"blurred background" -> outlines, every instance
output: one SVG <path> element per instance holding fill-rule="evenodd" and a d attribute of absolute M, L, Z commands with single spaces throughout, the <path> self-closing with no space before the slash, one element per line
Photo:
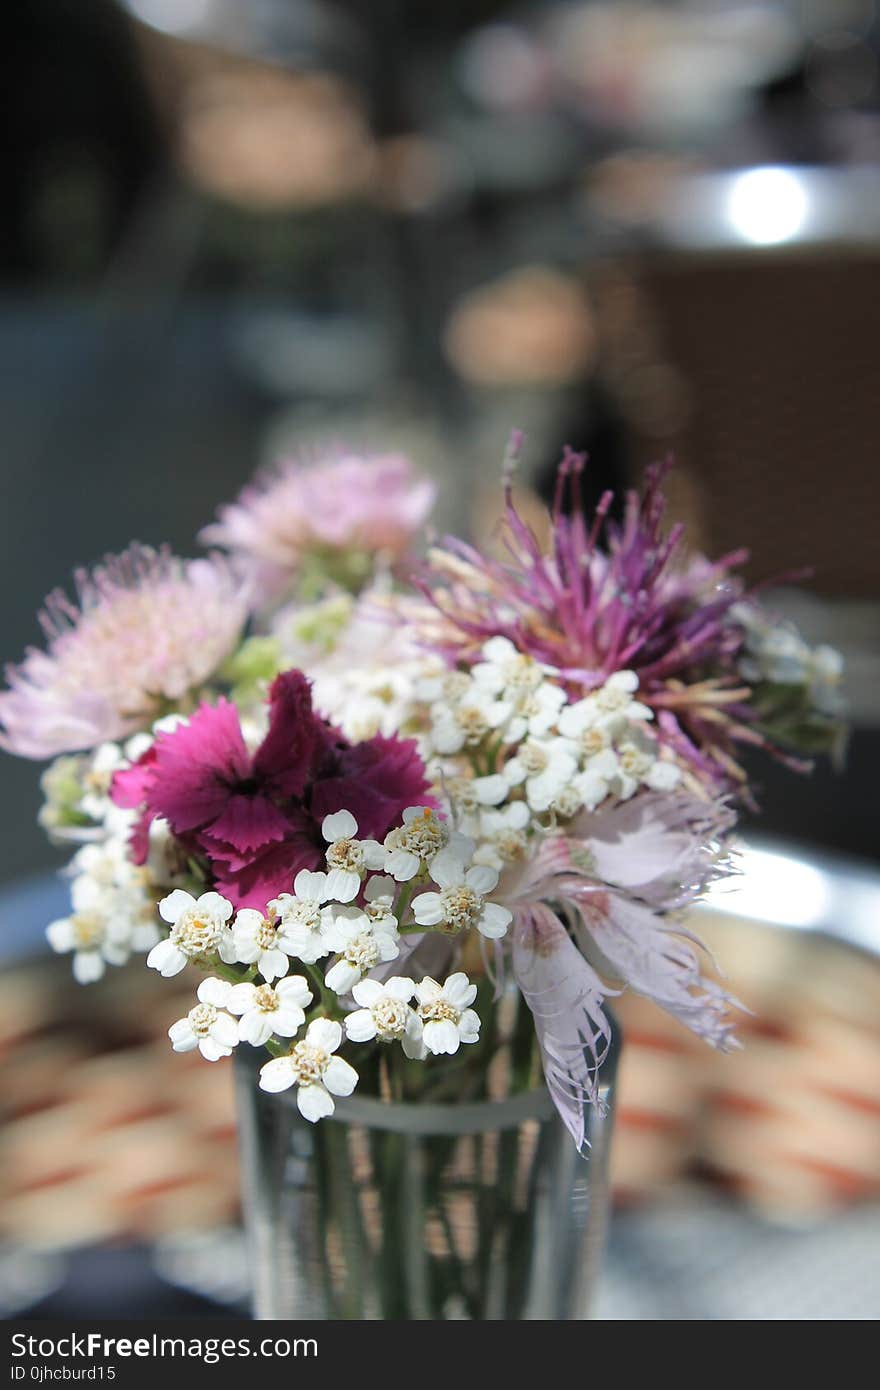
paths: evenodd
<path fill-rule="evenodd" d="M 0 249 L 0 422 L 3 434 L 0 652 L 13 660 L 38 636 L 34 615 L 48 589 L 132 537 L 192 553 L 194 534 L 260 464 L 313 439 L 400 447 L 441 480 L 442 522 L 481 536 L 495 516 L 499 462 L 510 427 L 525 429 L 530 483 L 544 497 L 563 444 L 589 450 L 591 490 L 635 483 L 648 460 L 675 453 L 672 505 L 708 554 L 748 545 L 753 578 L 815 571 L 797 598 L 782 582 L 774 606 L 847 656 L 854 727 L 845 770 L 799 779 L 762 762 L 751 881 L 704 913 L 737 992 L 753 1010 L 744 1057 L 716 1058 L 639 1000 L 624 1001 L 625 1057 L 615 1158 L 617 1205 L 599 1310 L 604 1318 L 878 1317 L 880 1310 L 880 877 L 875 789 L 880 775 L 880 497 L 874 432 L 880 314 L 880 6 L 873 0 L 503 2 L 495 0 L 6 0 L 0 49 L 6 130 Z M 37 768 L 4 757 L 0 845 L 0 1044 L 4 1061 L 0 1213 L 0 1308 L 10 1313 L 151 1315 L 246 1306 L 247 1282 L 238 1218 L 234 1117 L 229 1070 L 171 1054 L 164 1033 L 182 1010 L 165 984 L 135 966 L 85 993 L 71 989 L 66 963 L 44 959 L 41 930 L 65 903 L 55 856 L 37 824 Z"/>

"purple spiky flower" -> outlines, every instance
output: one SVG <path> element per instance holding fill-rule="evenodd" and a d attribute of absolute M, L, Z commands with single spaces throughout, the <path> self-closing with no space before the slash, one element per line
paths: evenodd
<path fill-rule="evenodd" d="M 715 792 L 742 787 L 745 778 L 734 755 L 735 744 L 765 742 L 753 727 L 748 688 L 735 670 L 744 630 L 730 615 L 745 587 L 734 572 L 747 558 L 747 551 L 735 551 L 714 562 L 680 555 L 684 527 L 675 524 L 664 534 L 664 483 L 669 461 L 649 467 L 643 492 L 628 491 L 621 524 L 608 519 L 612 493 L 604 493 L 592 518 L 584 514 L 579 483 L 586 457 L 567 449 L 559 468 L 549 551 L 519 514 L 513 498 L 512 468 L 506 469 L 503 533 L 507 557 L 497 560 L 452 537 L 433 549 L 416 581 L 440 618 L 425 625 L 424 640 L 453 664 L 474 659 L 487 638 L 507 636 L 519 651 L 554 669 L 574 700 L 603 684 L 615 671 L 630 670 L 638 675 L 639 697 L 653 709 L 658 734 L 690 771 L 692 784 Z"/>

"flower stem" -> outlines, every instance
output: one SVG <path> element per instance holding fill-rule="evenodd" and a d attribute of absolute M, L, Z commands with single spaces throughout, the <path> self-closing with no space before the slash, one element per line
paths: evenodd
<path fill-rule="evenodd" d="M 235 984 L 247 982 L 253 979 L 257 969 L 253 966 L 246 970 L 234 965 L 227 964 L 218 960 L 210 968 L 210 972 L 223 979 Z"/>
<path fill-rule="evenodd" d="M 394 914 L 397 918 L 401 931 L 408 930 L 403 925 L 403 919 L 410 906 L 415 886 L 413 880 L 402 884 L 394 909 Z"/>
<path fill-rule="evenodd" d="M 315 964 L 305 963 L 305 969 L 312 983 L 316 986 L 319 993 L 322 1008 L 330 1014 L 338 1013 L 338 1007 L 335 995 L 328 989 L 320 972 Z"/>

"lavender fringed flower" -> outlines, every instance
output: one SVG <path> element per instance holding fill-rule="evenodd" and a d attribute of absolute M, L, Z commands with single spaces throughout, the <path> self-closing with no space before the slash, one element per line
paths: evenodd
<path fill-rule="evenodd" d="M 585 1144 L 585 1106 L 599 1104 L 598 1074 L 611 1042 L 611 1025 L 602 1008 L 606 996 L 619 992 L 606 986 L 575 945 L 560 919 L 547 904 L 538 903 L 520 910 L 513 930 L 511 944 L 513 971 L 522 995 L 533 1015 L 547 1086 L 558 1111 L 581 1153 Z"/>
<path fill-rule="evenodd" d="M 748 557 L 745 551 L 734 552 L 713 563 L 701 559 L 679 564 L 677 556 L 684 528 L 674 525 L 665 537 L 662 531 L 665 502 L 662 487 L 669 463 L 650 467 L 642 495 L 630 490 L 620 526 L 607 519 L 613 494 L 604 494 L 589 525 L 582 506 L 579 481 L 586 457 L 567 450 L 559 469 L 549 553 L 519 514 L 513 501 L 511 468 L 506 475 L 504 532 L 508 559 L 496 561 L 453 537 L 431 552 L 418 583 L 441 617 L 424 626 L 423 639 L 450 662 L 474 659 L 485 640 L 503 634 L 519 651 L 554 669 L 574 699 L 598 687 L 619 670 L 637 673 L 639 697 L 653 709 L 660 739 L 690 769 L 691 785 L 703 784 L 711 794 L 741 787 L 746 778 L 731 752 L 737 742 L 764 744 L 747 703 L 750 693 L 735 670 L 745 633 L 730 611 L 742 596 L 743 584 L 730 573 Z"/>
<path fill-rule="evenodd" d="M 584 1105 L 597 1104 L 599 1070 L 612 1035 L 603 1002 L 627 987 L 651 999 L 712 1046 L 724 1052 L 738 1046 L 729 1012 L 744 1006 L 701 969 L 699 940 L 683 926 L 676 913 L 704 892 L 709 882 L 730 870 L 722 856 L 723 837 L 734 819 L 731 810 L 677 792 L 674 796 L 646 794 L 603 813 L 582 815 L 567 834 L 548 837 L 525 867 L 507 877 L 505 900 L 515 916 L 509 946 L 515 979 L 533 1013 L 548 1086 L 563 1119 L 580 1148 L 584 1134 Z"/>
<path fill-rule="evenodd" d="M 322 560 L 326 576 L 358 588 L 370 576 L 378 558 L 390 564 L 407 553 L 433 506 L 437 489 L 431 481 L 417 477 L 408 459 L 396 454 L 365 456 L 342 453 L 308 463 L 285 460 L 242 491 L 236 502 L 220 509 L 218 521 L 202 530 L 200 540 L 230 552 L 245 579 L 255 607 L 285 596 L 311 556 Z"/>
<path fill-rule="evenodd" d="M 120 555 L 108 557 L 90 573 L 82 569 L 75 574 L 76 602 L 59 589 L 48 596 L 39 620 L 47 639 L 47 650 L 29 649 L 20 665 L 7 668 L 8 691 L 0 693 L 0 746 L 18 755 L 38 759 L 90 748 L 109 740 L 117 740 L 149 725 L 171 703 L 178 704 L 205 683 L 236 646 L 247 615 L 239 584 L 225 559 L 217 556 L 191 561 L 135 544 Z"/>

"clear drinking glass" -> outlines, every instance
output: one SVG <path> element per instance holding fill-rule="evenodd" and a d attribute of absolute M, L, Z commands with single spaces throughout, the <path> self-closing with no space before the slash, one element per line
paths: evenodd
<path fill-rule="evenodd" d="M 589 1155 L 582 1158 L 560 1120 L 543 1085 L 496 1100 L 445 1104 L 390 1102 L 358 1095 L 337 1102 L 334 1116 L 313 1126 L 299 1116 L 293 1090 L 272 1096 L 259 1090 L 257 1055 L 241 1048 L 236 1061 L 245 1211 L 252 1264 L 255 1316 L 262 1319 L 582 1319 L 588 1317 L 601 1259 L 608 1208 L 608 1155 L 613 1116 L 619 1042 L 604 1061 L 600 1078 L 604 1110 L 587 1112 Z"/>

